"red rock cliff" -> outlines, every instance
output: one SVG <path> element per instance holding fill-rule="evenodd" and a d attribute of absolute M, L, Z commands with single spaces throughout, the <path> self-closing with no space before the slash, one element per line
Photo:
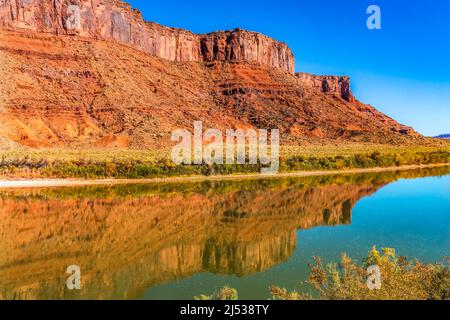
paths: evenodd
<path fill-rule="evenodd" d="M 0 26 L 7 27 L 30 29 L 36 31 L 60 34 L 74 34 L 97 39 L 114 40 L 159 57 L 173 61 L 241 61 L 261 64 L 266 66 L 284 69 L 290 73 L 294 73 L 294 56 L 286 44 L 278 42 L 261 34 L 237 29 L 233 31 L 217 32 L 205 35 L 198 35 L 185 30 L 165 27 L 157 24 L 144 21 L 139 11 L 133 9 L 126 3 L 116 0 L 0 0 Z"/>

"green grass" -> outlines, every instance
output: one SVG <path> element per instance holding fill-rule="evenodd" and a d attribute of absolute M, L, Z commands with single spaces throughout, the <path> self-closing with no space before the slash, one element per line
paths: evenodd
<path fill-rule="evenodd" d="M 133 150 L 69 150 L 46 149 L 26 151 L 23 150 L 0 152 L 0 176 L 7 177 L 42 178 L 120 178 L 132 179 L 181 176 L 197 176 L 247 174 L 257 173 L 261 171 L 262 165 L 205 165 L 174 165 L 170 159 L 170 150 L 151 150 L 147 151 Z M 403 147 L 376 145 L 353 144 L 340 146 L 288 147 L 283 147 L 280 153 L 280 172 L 327 170 L 341 170 L 361 168 L 390 167 L 409 165 L 421 165 L 450 163 L 450 147 Z"/>

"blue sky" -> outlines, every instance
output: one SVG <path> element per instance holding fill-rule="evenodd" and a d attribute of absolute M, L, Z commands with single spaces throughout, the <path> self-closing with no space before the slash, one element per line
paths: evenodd
<path fill-rule="evenodd" d="M 317 1 L 305 0 L 266 1 L 262 0 L 227 2 L 174 0 L 170 1 L 145 1 L 129 0 L 132 6 L 141 10 L 145 19 L 169 26 L 184 28 L 199 33 L 239 28 L 261 32 L 286 43 L 292 48 L 296 57 L 296 70 L 320 74 L 348 75 L 352 77 L 353 90 L 358 99 L 372 105 L 402 123 L 410 125 L 425 135 L 435 135 L 450 132 L 450 0 L 346 0 L 342 1 L 328 0 Z M 369 30 L 366 26 L 366 8 L 373 3 L 379 5 L 382 11 L 382 30 Z"/>

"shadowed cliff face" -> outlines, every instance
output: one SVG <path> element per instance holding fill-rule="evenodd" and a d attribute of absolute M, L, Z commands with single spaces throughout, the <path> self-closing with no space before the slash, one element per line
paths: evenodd
<path fill-rule="evenodd" d="M 0 293 L 2 298 L 74 298 L 73 293 L 65 291 L 66 269 L 69 265 L 78 265 L 82 268 L 83 288 L 77 297 L 88 298 L 140 298 L 147 287 L 187 277 L 202 272 L 242 276 L 263 271 L 290 258 L 296 248 L 296 230 L 328 225 L 348 224 L 351 220 L 351 209 L 359 199 L 376 191 L 382 184 L 363 183 L 357 184 L 334 184 L 308 187 L 301 183 L 297 184 L 287 181 L 274 186 L 256 182 L 248 189 L 230 182 L 220 188 L 209 186 L 200 190 L 186 186 L 187 191 L 139 192 L 131 187 L 117 187 L 113 193 L 110 188 L 73 189 L 3 192 L 0 202 Z"/>
<path fill-rule="evenodd" d="M 116 0 L 62 0 L 58 1 L 46 0 L 1 0 L 0 5 L 0 25 L 56 34 L 73 34 L 91 38 L 117 41 L 161 58 L 173 61 L 185 62 L 192 61 L 231 61 L 256 62 L 268 66 L 283 69 L 290 73 L 294 72 L 294 57 L 291 51 L 286 45 L 261 34 L 240 30 L 213 33 L 205 35 L 197 35 L 185 30 L 166 27 L 153 23 L 145 22 L 139 12 L 131 8 L 127 3 Z M 67 20 L 79 14 L 79 24 L 73 23 L 68 25 Z M 71 6 L 79 7 L 79 12 L 71 11 Z"/>

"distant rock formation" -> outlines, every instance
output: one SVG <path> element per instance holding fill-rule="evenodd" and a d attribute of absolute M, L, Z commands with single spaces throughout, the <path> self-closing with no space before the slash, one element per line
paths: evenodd
<path fill-rule="evenodd" d="M 445 134 L 437 136 L 434 138 L 443 139 L 450 139 L 450 134 Z"/>
<path fill-rule="evenodd" d="M 186 30 L 171 28 L 144 21 L 139 11 L 131 8 L 129 4 L 116 0 L 56 0 L 1 0 L 0 5 L 0 26 L 29 29 L 35 31 L 59 34 L 74 34 L 97 39 L 114 40 L 159 57 L 172 61 L 186 62 L 191 61 L 235 61 L 254 62 L 271 67 L 283 69 L 290 73 L 294 73 L 295 62 L 293 54 L 286 44 L 274 40 L 262 34 L 237 29 L 232 31 L 216 32 L 205 35 L 198 35 Z"/>
<path fill-rule="evenodd" d="M 349 102 L 354 102 L 355 99 L 351 91 L 350 78 L 347 76 L 325 76 L 315 75 L 307 73 L 296 73 L 296 75 L 300 80 L 300 81 L 308 86 L 318 89 L 327 94 L 333 94 L 337 95 L 341 97 L 345 100 Z"/>

